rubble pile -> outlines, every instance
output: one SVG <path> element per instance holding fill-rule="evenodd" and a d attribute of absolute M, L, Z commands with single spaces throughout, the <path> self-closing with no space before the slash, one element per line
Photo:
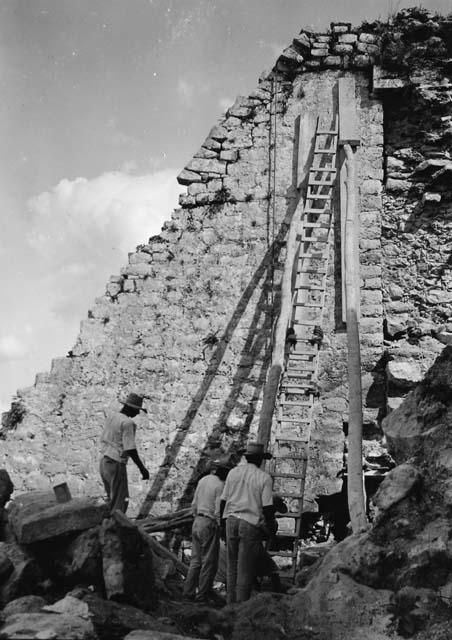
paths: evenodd
<path fill-rule="evenodd" d="M 377 516 L 370 529 L 363 534 L 350 536 L 329 551 L 307 585 L 289 601 L 288 626 L 292 637 L 296 637 L 296 630 L 310 624 L 319 626 L 329 639 L 340 639 L 352 629 L 358 638 L 366 638 L 370 627 L 384 639 L 396 632 L 407 638 L 419 633 L 422 638 L 428 637 L 428 629 L 434 625 L 440 635 L 430 637 L 448 638 L 448 624 L 441 625 L 436 618 L 452 618 L 452 548 L 450 542 L 452 531 L 452 394 L 452 346 L 447 346 L 421 381 L 408 395 L 400 407 L 392 412 L 383 423 L 389 450 L 398 465 L 385 478 L 373 500 L 377 511 Z"/>
<path fill-rule="evenodd" d="M 9 503 L 4 521 L 3 540 L 0 544 L 0 602 L 3 608 L 0 615 L 4 625 L 0 632 L 0 638 L 50 638 L 86 640 L 121 639 L 133 630 L 174 633 L 178 631 L 173 622 L 159 613 L 159 598 L 180 597 L 180 577 L 169 558 L 170 551 L 163 557 L 157 552 L 161 546 L 119 511 L 109 518 L 105 503 L 84 497 L 71 499 L 63 503 L 58 503 L 54 492 L 35 491 L 24 494 L 13 495 L 13 500 Z"/>

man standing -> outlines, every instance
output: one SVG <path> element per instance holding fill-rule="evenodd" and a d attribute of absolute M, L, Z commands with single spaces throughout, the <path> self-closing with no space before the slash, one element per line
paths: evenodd
<path fill-rule="evenodd" d="M 260 526 L 263 520 L 270 529 L 273 527 L 274 519 L 272 480 L 269 474 L 260 469 L 263 460 L 272 458 L 271 454 L 264 451 L 263 443 L 249 443 L 244 453 L 247 463 L 239 465 L 230 472 L 226 480 L 221 498 L 220 513 L 226 520 L 227 570 L 227 598 L 228 604 L 245 601 L 250 597 L 253 583 L 256 573 L 258 559 L 262 549 L 263 532 Z"/>
<path fill-rule="evenodd" d="M 127 472 L 126 465 L 129 457 L 133 460 L 145 480 L 149 479 L 149 472 L 143 464 L 138 454 L 135 441 L 136 425 L 133 419 L 141 411 L 147 412 L 142 406 L 143 398 L 135 393 L 130 393 L 126 399 L 122 401 L 123 407 L 119 412 L 112 413 L 107 416 L 101 438 L 101 450 L 100 473 L 109 501 L 111 513 L 116 510 L 126 512 L 129 498 Z"/>
<path fill-rule="evenodd" d="M 192 510 L 194 517 L 192 532 L 192 546 L 190 566 L 184 585 L 184 596 L 189 599 L 194 599 L 199 603 L 206 603 L 212 589 L 218 565 L 219 543 L 220 500 L 226 478 L 231 467 L 229 456 L 224 455 L 212 461 L 211 473 L 201 478 L 197 486 L 192 503 Z M 196 587 L 198 587 L 198 592 L 195 598 Z"/>

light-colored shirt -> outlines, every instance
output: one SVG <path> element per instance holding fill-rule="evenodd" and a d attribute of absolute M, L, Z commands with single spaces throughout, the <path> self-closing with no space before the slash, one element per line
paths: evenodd
<path fill-rule="evenodd" d="M 247 462 L 246 464 L 240 465 L 231 470 L 227 476 L 221 499 L 226 501 L 223 517 L 227 517 L 231 515 L 246 520 L 251 524 L 258 525 L 261 520 L 263 513 L 263 507 L 272 506 L 273 502 L 272 480 L 270 475 L 257 467 L 256 465 Z"/>
<path fill-rule="evenodd" d="M 220 502 L 223 489 L 225 483 L 216 475 L 210 474 L 201 478 L 197 486 L 192 503 L 192 512 L 194 516 L 202 514 L 218 521 L 219 520 L 220 506 Z"/>
<path fill-rule="evenodd" d="M 129 417 L 119 412 L 115 412 L 107 415 L 101 438 L 101 453 L 119 462 L 127 463 L 127 457 L 126 450 L 136 449 L 135 435 L 136 431 L 136 426 L 133 420 Z"/>

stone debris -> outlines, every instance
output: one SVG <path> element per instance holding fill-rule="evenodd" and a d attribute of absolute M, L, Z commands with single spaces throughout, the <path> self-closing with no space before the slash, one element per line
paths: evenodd
<path fill-rule="evenodd" d="M 64 503 L 57 503 L 55 495 L 38 492 L 26 494 L 20 494 L 14 498 L 9 511 L 9 521 L 19 543 L 28 544 L 49 539 L 64 534 L 88 529 L 99 524 L 106 513 L 106 504 L 90 497 L 76 498 Z"/>
<path fill-rule="evenodd" d="M 0 632 L 0 637 L 5 640 L 99 640 L 91 621 L 74 614 L 28 613 L 19 613 L 8 616 Z"/>
<path fill-rule="evenodd" d="M 131 632 L 125 636 L 124 640 L 199 640 L 199 637 L 188 636 L 165 632 L 153 631 L 148 631 L 138 630 Z"/>
<path fill-rule="evenodd" d="M 398 464 L 376 497 L 380 512 L 371 531 L 332 550 L 305 588 L 294 596 L 294 628 L 288 628 L 284 605 L 279 608 L 269 637 L 304 637 L 310 624 L 323 624 L 314 599 L 310 617 L 301 609 L 315 596 L 325 601 L 330 626 L 360 625 L 374 617 L 384 626 L 388 589 L 400 595 L 392 601 L 395 619 L 405 634 L 425 621 L 423 600 L 401 591 L 428 580 L 430 586 L 450 594 L 448 521 L 452 498 L 452 444 L 445 426 L 450 414 L 449 345 L 452 341 L 451 209 L 452 141 L 451 21 L 419 8 L 401 11 L 388 21 L 357 26 L 334 22 L 329 30 L 302 29 L 248 97 L 239 97 L 220 119 L 177 179 L 187 189 L 161 234 L 140 245 L 89 312 L 69 357 L 54 359 L 50 372 L 37 374 L 34 386 L 20 391 L 2 422 L 0 510 L 13 491 L 9 471 L 21 492 L 61 483 L 63 473 L 76 494 L 98 495 L 101 491 L 95 456 L 88 456 L 84 444 L 96 440 L 105 405 L 116 401 L 118 389 L 147 389 L 151 410 L 145 436 L 153 482 L 151 500 L 156 516 L 189 505 L 200 457 L 208 455 L 209 446 L 229 448 L 256 430 L 273 326 L 269 302 L 279 290 L 289 215 L 299 199 L 295 162 L 299 111 L 317 113 L 329 125 L 334 121 L 331 100 L 338 77 L 354 74 L 361 146 L 356 150 L 360 216 L 360 314 L 365 451 L 383 450 L 382 432 Z M 127 520 L 104 520 L 96 503 L 78 497 L 58 506 L 53 495 L 34 493 L 29 502 L 20 495 L 9 509 L 10 525 L 22 545 L 6 541 L 0 550 L 0 595 L 3 603 L 32 592 L 54 595 L 66 583 L 90 585 L 100 593 L 152 607 L 155 593 L 169 594 L 182 569 L 170 553 L 161 552 L 156 541 L 143 544 L 145 534 Z M 305 508 L 316 515 L 316 498 L 338 494 L 348 405 L 346 341 L 339 328 L 338 246 L 334 246 L 327 282 L 326 312 L 306 489 Z M 243 608 L 244 624 L 233 638 L 252 638 L 255 613 L 275 604 L 262 598 L 258 609 Z M 145 496 L 142 482 L 131 479 L 132 513 Z M 152 587 L 149 601 L 135 551 L 140 553 Z M 275 183 L 271 184 L 270 148 L 277 152 Z M 342 607 L 347 601 L 356 607 L 353 617 Z M 274 236 L 269 249 L 270 212 Z M 146 526 L 163 526 L 158 518 Z M 206 336 L 215 336 L 215 342 L 206 344 Z"/>
<path fill-rule="evenodd" d="M 153 568 L 153 555 L 150 547 L 140 530 L 121 513 L 117 510 L 111 518 L 103 520 L 100 530 L 100 540 L 105 590 L 107 598 L 141 607 L 146 610 L 152 607 L 156 602 L 155 584 Z"/>
<path fill-rule="evenodd" d="M 383 480 L 377 492 L 372 499 L 373 503 L 382 511 L 387 511 L 390 507 L 406 497 L 419 483 L 421 479 L 421 475 L 419 471 L 413 464 L 406 463 L 399 465 L 389 472 Z"/>

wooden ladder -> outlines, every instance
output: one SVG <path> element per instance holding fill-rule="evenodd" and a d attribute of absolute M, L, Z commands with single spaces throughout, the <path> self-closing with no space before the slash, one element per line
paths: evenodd
<path fill-rule="evenodd" d="M 281 496 L 288 505 L 288 513 L 278 514 L 279 528 L 274 541 L 269 545 L 268 552 L 272 555 L 292 558 L 292 578 L 296 575 L 298 547 L 301 531 L 304 493 L 309 453 L 309 445 L 315 400 L 318 395 L 316 381 L 318 372 L 319 342 L 315 340 L 314 329 L 322 326 L 330 245 L 332 234 L 332 199 L 336 175 L 338 131 L 338 121 L 336 116 L 333 128 L 322 128 L 318 117 L 316 127 L 313 159 L 308 175 L 306 196 L 301 216 L 298 252 L 296 259 L 296 274 L 290 325 L 295 331 L 296 344 L 286 349 L 285 367 L 281 378 L 276 433 L 272 434 L 272 447 L 273 457 L 270 468 L 274 492 Z M 283 539 L 290 550 L 271 550 L 281 548 Z"/>

